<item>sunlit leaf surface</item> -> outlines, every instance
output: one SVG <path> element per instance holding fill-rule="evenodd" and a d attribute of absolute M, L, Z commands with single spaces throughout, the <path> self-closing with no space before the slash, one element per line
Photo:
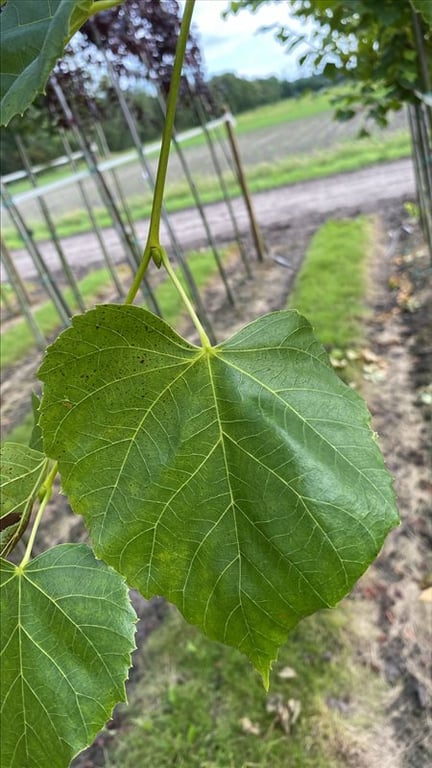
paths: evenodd
<path fill-rule="evenodd" d="M 157 317 L 134 306 L 104 306 L 78 317 L 49 350 L 39 375 L 45 383 L 41 421 L 47 453 L 59 461 L 63 487 L 76 511 L 84 516 L 96 553 L 120 571 L 146 596 L 161 594 L 177 605 L 188 621 L 201 627 L 208 636 L 234 646 L 249 656 L 267 683 L 269 668 L 289 630 L 304 616 L 339 601 L 378 553 L 387 532 L 398 522 L 391 481 L 369 425 L 369 416 L 361 398 L 335 376 L 307 321 L 293 311 L 277 312 L 259 319 L 216 348 L 206 351 L 189 344 Z"/>

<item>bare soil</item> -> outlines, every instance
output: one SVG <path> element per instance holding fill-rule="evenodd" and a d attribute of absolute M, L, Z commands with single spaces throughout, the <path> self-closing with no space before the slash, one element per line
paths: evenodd
<path fill-rule="evenodd" d="M 340 745 L 340 765 L 355 768 L 425 768 L 432 759 L 432 685 L 431 681 L 432 605 L 424 600 L 426 589 L 432 582 L 432 479 L 430 459 L 432 408 L 430 402 L 432 370 L 432 292 L 429 261 L 417 229 L 410 231 L 402 202 L 413 197 L 412 169 L 405 160 L 385 166 L 382 176 L 372 169 L 274 191 L 254 198 L 259 219 L 266 222 L 263 233 L 270 252 L 263 264 L 254 264 L 254 280 L 248 280 L 238 266 L 232 264 L 230 278 L 235 285 L 236 307 L 229 306 L 218 280 L 209 287 L 205 301 L 218 338 L 225 337 L 257 315 L 284 306 L 311 235 L 326 218 L 375 213 L 380 224 L 379 243 L 371 256 L 368 334 L 369 363 L 365 365 L 361 387 L 369 406 L 389 469 L 394 474 L 402 523 L 389 537 L 381 555 L 353 591 L 349 603 L 354 603 L 353 652 L 358 662 L 382 680 L 387 693 L 377 722 L 357 691 L 352 690 L 352 703 L 361 716 L 349 742 Z M 69 513 L 66 499 L 58 494 L 48 509 L 37 547 L 41 549 L 63 540 L 80 540 L 86 537 L 80 521 Z M 8 373 L 4 381 L 7 418 L 19 418 L 20 408 L 7 408 L 19 390 L 26 400 L 37 361 L 34 356 Z M 164 601 L 145 601 L 135 595 L 133 599 L 141 619 L 138 628 L 139 644 L 163 621 Z M 104 765 L 104 747 L 110 738 L 106 733 L 73 763 L 76 768 L 93 768 Z M 181 243 L 204 243 L 191 211 L 177 215 L 176 228 L 185 221 Z M 212 206 L 220 240 L 230 240 L 229 221 L 220 207 Z M 82 255 L 84 242 L 80 236 L 74 247 Z M 181 330 L 193 338 L 193 330 L 187 326 Z M 122 725 L 114 720 L 116 731 Z"/>
<path fill-rule="evenodd" d="M 394 477 L 401 520 L 401 526 L 390 534 L 379 558 L 351 593 L 359 620 L 361 641 L 356 653 L 360 662 L 383 678 L 389 688 L 384 713 L 384 728 L 368 742 L 363 761 L 365 768 L 424 768 L 432 763 L 432 597 L 430 593 L 432 582 L 432 298 L 431 264 L 423 242 L 402 226 L 403 219 L 396 210 L 393 216 L 382 220 L 388 230 L 383 235 L 383 246 L 378 250 L 371 268 L 370 320 L 368 329 L 369 347 L 376 356 L 375 369 L 370 365 L 362 389 L 368 404 L 387 464 Z"/>

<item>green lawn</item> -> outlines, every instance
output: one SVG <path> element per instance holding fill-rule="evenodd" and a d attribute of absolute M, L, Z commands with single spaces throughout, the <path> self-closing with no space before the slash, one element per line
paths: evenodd
<path fill-rule="evenodd" d="M 1 336 L 1 366 L 3 370 L 24 356 L 35 347 L 34 337 L 26 321 L 23 319 L 18 321 L 4 331 Z M 103 268 L 91 272 L 79 282 L 79 290 L 85 304 L 89 306 L 97 300 L 99 292 L 109 286 L 111 279 L 108 269 Z M 44 336 L 48 337 L 54 332 L 61 327 L 61 321 L 53 302 L 50 300 L 45 302 L 35 309 L 33 314 L 36 322 Z M 78 308 L 72 292 L 69 288 L 64 291 L 64 297 L 67 303 L 76 312 Z"/>
<path fill-rule="evenodd" d="M 365 217 L 355 219 L 329 220 L 320 228 L 313 238 L 305 256 L 304 262 L 296 279 L 294 289 L 289 298 L 289 307 L 295 308 L 308 318 L 315 330 L 316 334 L 323 344 L 342 349 L 359 343 L 363 337 L 362 324 L 365 314 L 365 302 L 367 257 L 372 246 L 373 226 L 371 220 Z"/>
<path fill-rule="evenodd" d="M 349 744 L 352 720 L 338 716 L 327 702 L 349 700 L 354 686 L 366 695 L 374 697 L 374 683 L 368 671 L 352 666 L 352 646 L 348 631 L 349 621 L 347 612 L 340 608 L 330 612 L 324 611 L 303 621 L 290 635 L 272 672 L 270 694 L 266 696 L 260 679 L 246 658 L 236 651 L 207 639 L 193 627 L 186 624 L 176 611 L 172 610 L 163 625 L 154 633 L 135 657 L 136 673 L 128 707 L 121 707 L 123 727 L 116 732 L 105 756 L 110 768 L 232 768 L 342 768 L 338 753 L 344 744 Z M 285 732 L 276 712 L 267 710 L 279 704 L 281 713 L 291 710 L 299 710 L 298 720 Z M 282 678 L 282 670 L 296 677 Z"/>
<path fill-rule="evenodd" d="M 298 98 L 284 99 L 280 101 L 245 112 L 235 116 L 235 129 L 237 135 L 253 132 L 269 127 L 298 120 L 303 120 L 318 115 L 326 113 L 330 114 L 333 110 L 332 101 L 336 93 L 336 89 L 329 89 L 328 91 L 306 94 Z M 205 143 L 205 138 L 202 134 L 181 142 L 184 148 L 199 146 Z"/>
<path fill-rule="evenodd" d="M 332 112 L 333 108 L 331 102 L 335 95 L 336 89 L 310 94 L 306 94 L 298 98 L 284 99 L 279 102 L 254 109 L 236 116 L 236 132 L 240 134 L 254 131 L 283 123 L 301 120 L 320 114 Z"/>
<path fill-rule="evenodd" d="M 295 308 L 310 321 L 318 338 L 326 347 L 329 352 L 331 362 L 345 381 L 355 383 L 359 380 L 358 349 L 364 341 L 364 322 L 367 312 L 365 301 L 368 257 L 373 247 L 374 227 L 373 220 L 365 216 L 352 220 L 328 220 L 318 231 L 312 239 L 288 302 L 289 308 Z"/>

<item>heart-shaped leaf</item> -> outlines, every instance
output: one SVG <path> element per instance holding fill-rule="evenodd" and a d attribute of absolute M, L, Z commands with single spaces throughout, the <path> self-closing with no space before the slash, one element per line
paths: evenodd
<path fill-rule="evenodd" d="M 1 14 L 2 70 L 0 80 L 1 106 L 1 123 L 5 126 L 14 115 L 23 113 L 38 94 L 44 90 L 48 77 L 56 62 L 63 54 L 64 48 L 72 35 L 88 18 L 94 0 L 8 0 Z"/>
<path fill-rule="evenodd" d="M 39 375 L 46 384 L 40 414 L 47 454 L 58 459 L 63 486 L 75 511 L 84 516 L 96 551 L 147 596 L 162 594 L 178 606 L 188 621 L 201 627 L 210 637 L 235 646 L 249 656 L 267 683 L 269 667 L 289 629 L 305 615 L 338 602 L 377 554 L 389 529 L 398 522 L 391 482 L 369 424 L 369 416 L 363 401 L 334 374 L 307 321 L 294 311 L 277 312 L 257 320 L 220 345 L 210 350 L 197 348 L 178 336 L 164 321 L 135 306 L 103 306 L 78 317 L 50 348 Z"/>
<path fill-rule="evenodd" d="M 124 580 L 113 569 L 96 560 L 88 546 L 68 544 L 55 547 L 40 555 L 22 568 L 1 560 L 1 682 L 2 698 L 1 721 L 1 765 L 10 768 L 66 768 L 74 755 L 90 743 L 109 717 L 116 702 L 125 699 L 124 684 L 130 664 L 130 655 L 133 648 L 135 614 L 131 606 Z"/>
<path fill-rule="evenodd" d="M 11 550 L 22 535 L 28 523 L 34 501 L 45 474 L 47 463 L 45 455 L 27 446 L 13 443 L 5 443 L 0 450 L 1 472 L 0 488 L 1 496 L 0 523 L 0 555 L 4 556 Z"/>

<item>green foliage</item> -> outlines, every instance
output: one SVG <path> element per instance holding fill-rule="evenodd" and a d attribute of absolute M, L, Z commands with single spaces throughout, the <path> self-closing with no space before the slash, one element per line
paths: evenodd
<path fill-rule="evenodd" d="M 401 0 L 397 2 L 391 0 L 336 0 L 288 0 L 287 6 L 292 16 L 309 25 L 308 33 L 298 35 L 292 32 L 288 26 L 279 25 L 277 36 L 289 51 L 307 42 L 310 50 L 299 58 L 299 62 L 328 77 L 343 76 L 346 82 L 356 87 L 340 99 L 340 106 L 336 112 L 342 119 L 349 119 L 360 108 L 366 109 L 368 115 L 382 125 L 386 124 L 387 116 L 390 111 L 400 109 L 404 103 L 416 103 L 425 89 L 413 20 L 412 5 L 421 10 L 424 19 L 430 18 L 430 3 L 419 0 Z M 233 13 L 246 8 L 255 10 L 269 0 L 235 0 L 230 4 Z M 432 74 L 432 34 L 424 35 L 425 56 L 430 75 Z"/>
<path fill-rule="evenodd" d="M 61 768 L 69 763 L 73 756 L 92 740 L 109 717 L 116 702 L 125 699 L 124 683 L 129 669 L 133 642 L 135 617 L 123 579 L 109 567 L 97 560 L 87 545 L 66 544 L 55 547 L 37 557 L 24 567 L 1 560 L 1 635 L 2 661 L 1 684 L 4 710 L 8 723 L 2 728 L 1 765 L 10 768 Z"/>
<path fill-rule="evenodd" d="M 32 166 L 43 165 L 55 159 L 64 154 L 64 147 L 60 136 L 48 116 L 46 111 L 39 105 L 32 104 L 22 117 L 16 117 L 11 120 L 6 127 L 0 127 L 0 162 L 3 176 L 22 169 L 22 160 L 16 142 L 16 133 L 20 136 L 26 146 Z M 73 149 L 76 149 L 74 139 L 70 137 Z M 29 183 L 27 179 L 27 188 Z"/>
<path fill-rule="evenodd" d="M 14 547 L 16 542 L 20 539 L 28 523 L 34 501 L 46 472 L 47 460 L 44 454 L 27 446 L 11 443 L 7 443 L 0 449 L 1 465 L 1 497 L 2 501 L 0 515 L 0 555 L 4 556 Z"/>
<path fill-rule="evenodd" d="M 41 429 L 39 423 L 39 419 L 40 399 L 35 392 L 32 392 L 31 401 L 32 408 L 33 424 L 29 442 L 30 447 L 35 450 L 43 452 L 43 438 Z"/>
<path fill-rule="evenodd" d="M 424 20 L 426 22 L 430 29 L 432 29 L 432 5 L 430 0 L 410 0 L 411 5 L 416 12 L 420 13 Z"/>
<path fill-rule="evenodd" d="M 86 520 L 97 555 L 117 569 L 147 597 L 161 593 L 178 606 L 186 619 L 214 638 L 238 648 L 251 658 L 268 686 L 269 668 L 288 632 L 302 616 L 339 601 L 377 553 L 387 532 L 397 521 L 390 481 L 368 426 L 368 414 L 359 397 L 336 378 L 308 323 L 294 312 L 274 313 L 251 324 L 226 342 L 209 350 L 197 348 L 180 338 L 165 322 L 137 307 L 104 306 L 78 317 L 50 348 L 39 374 L 45 385 L 40 417 L 48 455 L 58 460 L 64 488 L 74 509 Z"/>
<path fill-rule="evenodd" d="M 90 15 L 93 2 L 89 0 L 38 0 L 38 2 L 22 2 L 22 0 L 9 0 L 2 12 L 2 70 L 0 82 L 1 108 L 1 122 L 5 126 L 12 117 L 25 111 L 37 94 L 42 92 L 46 84 L 48 77 L 56 62 L 62 55 L 65 46 L 72 35 Z"/>

